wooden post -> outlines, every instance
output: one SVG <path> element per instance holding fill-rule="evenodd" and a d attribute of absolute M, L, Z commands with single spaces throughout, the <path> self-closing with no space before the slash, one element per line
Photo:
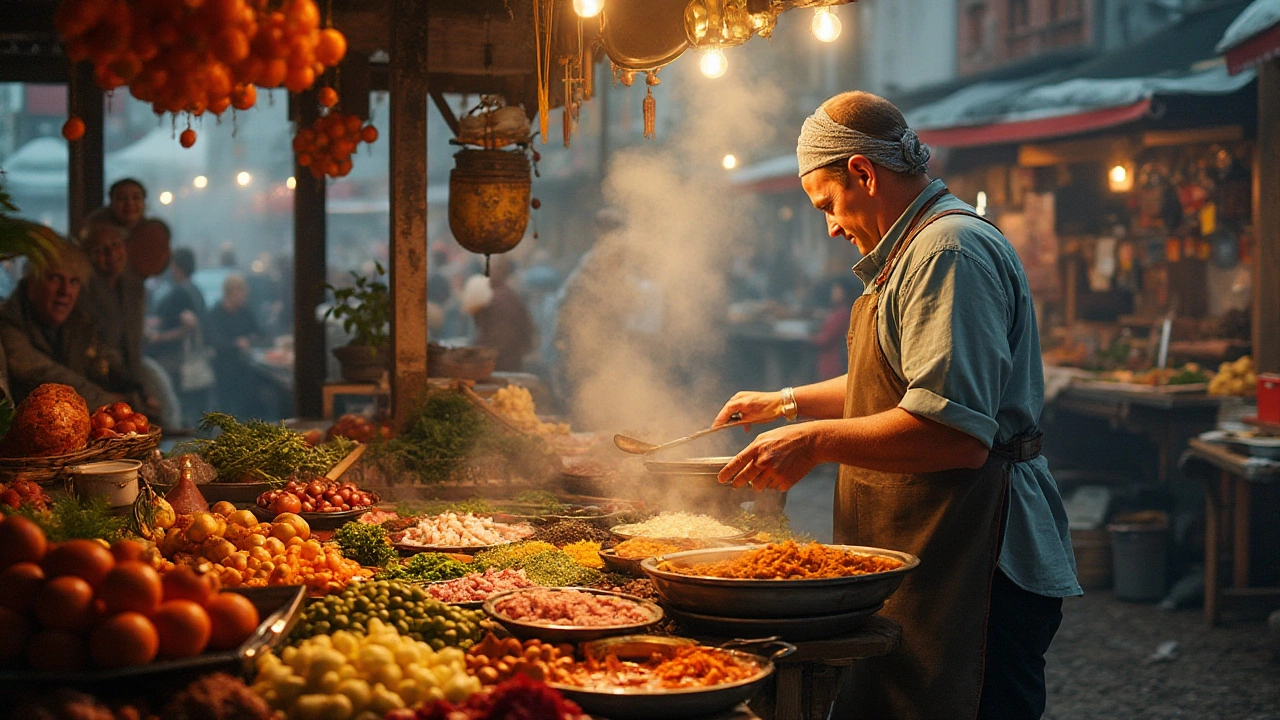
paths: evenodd
<path fill-rule="evenodd" d="M 327 356 L 325 325 L 316 319 L 315 308 L 326 299 L 323 287 L 327 274 L 327 251 L 326 180 L 312 177 L 308 168 L 297 165 L 295 158 L 294 223 L 294 378 L 294 412 L 297 417 L 315 418 L 322 416 L 322 390 L 326 376 Z M 299 96 L 290 96 L 290 116 L 297 119 L 300 128 L 308 126 L 318 117 L 317 89 L 313 88 Z"/>
<path fill-rule="evenodd" d="M 104 203 L 104 153 L 103 134 L 104 112 L 104 94 L 94 81 L 92 64 L 88 63 L 79 63 L 74 70 L 75 76 L 75 92 L 73 98 L 68 84 L 68 112 L 80 117 L 85 122 L 86 132 L 79 141 L 69 143 L 68 170 L 68 235 L 73 238 L 78 237 L 82 221 L 88 213 Z"/>
<path fill-rule="evenodd" d="M 402 428 L 414 401 L 427 386 L 427 237 L 427 72 L 428 0 L 393 0 L 391 18 L 390 87 L 391 103 L 389 141 L 391 186 L 390 191 L 392 342 L 391 403 L 396 428 Z"/>
<path fill-rule="evenodd" d="M 1258 75 L 1258 125 L 1254 172 L 1254 221 L 1256 244 L 1254 274 L 1253 354 L 1258 372 L 1280 372 L 1280 59 L 1272 59 L 1260 65 Z"/>

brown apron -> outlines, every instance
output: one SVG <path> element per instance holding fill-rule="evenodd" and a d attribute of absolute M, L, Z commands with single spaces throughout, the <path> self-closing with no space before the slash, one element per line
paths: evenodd
<path fill-rule="evenodd" d="M 942 720 L 976 717 L 982 681 L 991 582 L 996 568 L 1001 520 L 1011 462 L 1031 459 L 1038 454 L 1039 434 L 992 450 L 984 467 L 922 474 L 888 473 L 841 465 L 835 500 L 834 535 L 837 543 L 874 546 L 909 552 L 921 558 L 921 562 L 886 603 L 882 614 L 902 625 L 902 644 L 895 653 L 856 664 L 847 678 L 833 718 L 913 719 Z M 877 304 L 881 287 L 905 249 L 928 224 L 946 215 L 961 214 L 980 217 L 967 210 L 947 210 L 921 222 L 924 215 L 945 193 L 943 189 L 921 208 L 886 261 L 873 292 L 860 297 L 853 306 L 849 336 L 849 371 L 844 412 L 846 418 L 869 416 L 897 407 L 907 388 L 890 366 L 880 346 L 877 329 Z"/>

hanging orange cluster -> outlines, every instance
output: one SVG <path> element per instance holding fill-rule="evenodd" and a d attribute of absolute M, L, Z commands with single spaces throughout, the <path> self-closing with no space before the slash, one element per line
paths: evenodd
<path fill-rule="evenodd" d="M 314 0 L 287 0 L 271 9 L 266 0 L 62 0 L 55 15 L 55 23 L 64 40 L 68 57 L 74 62 L 89 60 L 94 64 L 96 84 L 109 91 L 127 84 L 133 96 L 152 105 L 155 112 L 221 113 L 229 107 L 245 110 L 256 103 L 256 86 L 271 88 L 283 86 L 295 93 L 307 90 L 326 69 L 339 63 L 346 51 L 346 38 L 334 28 L 320 29 L 321 17 Z"/>
<path fill-rule="evenodd" d="M 378 139 L 378 131 L 372 124 L 366 125 L 360 117 L 331 109 L 327 114 L 315 120 L 311 127 L 299 130 L 292 143 L 299 165 L 308 168 L 313 177 L 318 179 L 327 176 L 336 178 L 346 176 L 352 168 L 351 156 L 356 150 L 360 142 L 373 143 Z"/>

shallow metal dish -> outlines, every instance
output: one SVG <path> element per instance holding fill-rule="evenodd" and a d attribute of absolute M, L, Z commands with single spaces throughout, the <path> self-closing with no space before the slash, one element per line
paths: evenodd
<path fill-rule="evenodd" d="M 600 550 L 598 554 L 606 566 L 612 570 L 637 577 L 643 577 L 644 573 L 640 566 L 644 558 L 634 558 L 636 559 L 618 557 L 612 549 Z"/>
<path fill-rule="evenodd" d="M 660 622 L 664 616 L 662 608 L 656 604 L 632 595 L 588 588 L 550 588 L 534 587 L 508 591 L 491 596 L 484 601 L 483 608 L 489 616 L 501 624 L 514 636 L 522 640 L 535 639 L 553 643 L 579 643 L 617 635 L 640 632 Z M 635 603 L 651 617 L 647 621 L 622 625 L 602 626 L 586 626 L 551 624 L 542 624 L 509 618 L 496 610 L 496 605 L 506 598 L 522 593 L 537 591 L 563 592 L 567 590 L 574 590 L 590 594 L 618 597 Z"/>
<path fill-rule="evenodd" d="M 851 612 L 812 617 L 790 618 L 736 618 L 687 612 L 673 607 L 668 609 L 668 614 L 683 630 L 703 633 L 718 637 L 754 637 L 766 635 L 775 635 L 787 641 L 796 642 L 834 638 L 850 634 L 862 627 L 868 619 L 882 608 L 882 604 L 876 606 Z"/>
<path fill-rule="evenodd" d="M 728 560 L 760 546 L 743 546 L 685 551 L 647 559 L 641 563 L 642 570 L 650 577 L 658 594 L 676 608 L 696 613 L 719 613 L 728 608 L 745 618 L 782 618 L 813 617 L 861 610 L 880 605 L 897 589 L 905 575 L 919 565 L 919 558 L 908 553 L 866 546 L 826 545 L 831 548 L 898 559 L 904 563 L 900 568 L 885 572 L 832 578 L 789 580 L 733 579 L 686 575 L 659 570 L 657 565 L 665 560 L 683 566 Z"/>
<path fill-rule="evenodd" d="M 795 652 L 794 646 L 770 638 L 758 641 L 736 641 L 714 649 L 756 666 L 756 672 L 744 680 L 701 688 L 649 689 L 634 688 L 588 689 L 556 682 L 546 683 L 576 703 L 587 713 L 616 720 L 643 720 L 706 717 L 728 710 L 754 697 L 768 682 L 775 669 L 773 661 Z M 589 656 L 601 657 L 611 652 L 621 659 L 643 662 L 656 653 L 669 654 L 679 647 L 697 645 L 694 641 L 681 638 L 649 636 L 626 636 L 586 643 L 582 650 Z M 747 646 L 759 645 L 762 651 L 771 646 L 778 648 L 767 656 L 727 648 L 732 645 Z"/>
<path fill-rule="evenodd" d="M 716 475 L 734 458 L 731 456 L 720 456 L 716 457 L 702 457 L 671 461 L 646 460 L 644 463 L 645 467 L 649 472 L 659 474 L 706 475 Z"/>

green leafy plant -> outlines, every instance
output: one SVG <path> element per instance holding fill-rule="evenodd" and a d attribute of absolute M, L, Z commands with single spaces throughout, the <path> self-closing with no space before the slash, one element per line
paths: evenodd
<path fill-rule="evenodd" d="M 334 305 L 327 310 L 324 317 L 341 321 L 344 330 L 352 336 L 350 345 L 376 348 L 389 342 L 390 299 L 388 286 L 382 279 L 386 273 L 380 263 L 375 263 L 376 272 L 371 278 L 352 272 L 354 282 L 352 286 L 340 288 L 328 283 L 324 288 L 333 293 Z"/>

